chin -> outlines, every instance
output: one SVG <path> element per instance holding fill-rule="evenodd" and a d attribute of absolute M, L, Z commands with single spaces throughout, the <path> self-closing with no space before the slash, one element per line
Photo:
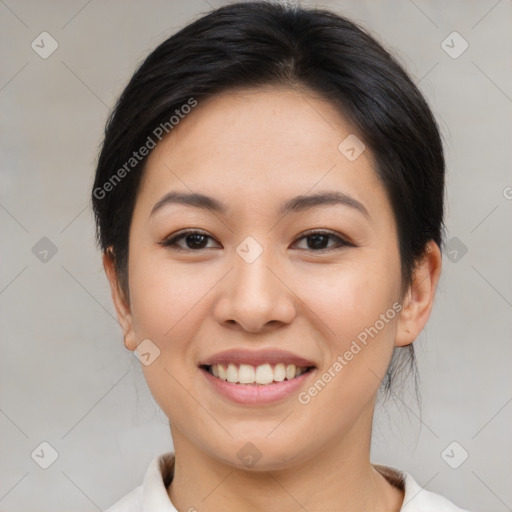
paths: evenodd
<path fill-rule="evenodd" d="M 277 436 L 274 439 L 266 438 L 260 435 L 256 436 L 237 437 L 224 446 L 219 450 L 219 445 L 212 446 L 210 453 L 227 465 L 241 469 L 251 471 L 271 471 L 287 469 L 308 459 L 307 448 L 299 445 L 290 438 L 285 439 Z"/>

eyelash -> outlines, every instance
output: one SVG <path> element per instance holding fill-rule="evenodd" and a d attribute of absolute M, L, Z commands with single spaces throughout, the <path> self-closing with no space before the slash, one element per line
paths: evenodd
<path fill-rule="evenodd" d="M 176 245 L 178 241 L 190 235 L 195 235 L 193 234 L 201 235 L 205 237 L 213 239 L 210 235 L 197 230 L 190 229 L 171 236 L 159 243 L 162 247 L 171 248 L 179 251 L 194 252 L 198 252 L 209 248 L 190 249 L 188 248 L 183 248 Z M 326 252 L 334 250 L 338 250 L 344 247 L 354 247 L 356 246 L 332 232 L 321 230 L 305 232 L 297 241 L 299 241 L 305 238 L 311 238 L 316 235 L 326 236 L 338 240 L 338 246 L 327 248 L 323 248 L 318 250 L 310 249 L 304 249 L 314 252 Z"/>

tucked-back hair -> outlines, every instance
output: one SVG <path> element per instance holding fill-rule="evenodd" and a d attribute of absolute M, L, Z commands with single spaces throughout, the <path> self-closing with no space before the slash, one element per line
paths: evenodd
<path fill-rule="evenodd" d="M 125 88 L 107 122 L 92 192 L 92 201 L 97 227 L 97 240 L 100 250 L 112 252 L 121 288 L 129 301 L 127 268 L 129 230 L 136 197 L 147 157 L 134 161 L 133 152 L 147 145 L 148 137 L 154 140 L 156 127 L 169 125 L 170 116 L 185 111 L 183 107 L 230 90 L 273 86 L 307 90 L 328 101 L 353 125 L 356 133 L 373 155 L 377 173 L 387 193 L 396 221 L 401 261 L 403 295 L 411 282 L 416 263 L 424 253 L 428 241 L 433 240 L 441 248 L 443 240 L 444 158 L 442 144 L 437 124 L 423 96 L 398 62 L 367 32 L 346 18 L 328 10 L 260 1 L 233 3 L 216 9 L 194 21 L 161 43 L 142 63 Z M 396 370 L 415 367 L 413 345 L 396 349 L 383 387 L 388 390 Z"/>

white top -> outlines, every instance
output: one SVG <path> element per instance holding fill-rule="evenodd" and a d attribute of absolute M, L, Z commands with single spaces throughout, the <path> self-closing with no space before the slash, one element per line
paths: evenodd
<path fill-rule="evenodd" d="M 178 512 L 167 494 L 167 488 L 172 479 L 174 468 L 174 452 L 167 452 L 153 458 L 145 475 L 143 483 L 134 489 L 104 512 Z M 410 474 L 389 467 L 373 465 L 378 470 L 394 485 L 405 491 L 404 502 L 399 512 L 469 512 L 459 508 L 445 498 L 424 489 L 414 480 Z"/>

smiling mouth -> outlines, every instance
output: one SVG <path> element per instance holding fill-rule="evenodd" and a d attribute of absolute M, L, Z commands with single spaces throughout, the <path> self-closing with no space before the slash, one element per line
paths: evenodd
<path fill-rule="evenodd" d="M 292 380 L 300 376 L 313 370 L 315 366 L 302 367 L 291 364 L 278 363 L 274 364 L 267 363 L 262 365 L 256 366 L 244 364 L 239 364 L 230 363 L 226 364 L 202 365 L 199 367 L 220 380 L 240 385 L 267 386 L 288 380 Z"/>

